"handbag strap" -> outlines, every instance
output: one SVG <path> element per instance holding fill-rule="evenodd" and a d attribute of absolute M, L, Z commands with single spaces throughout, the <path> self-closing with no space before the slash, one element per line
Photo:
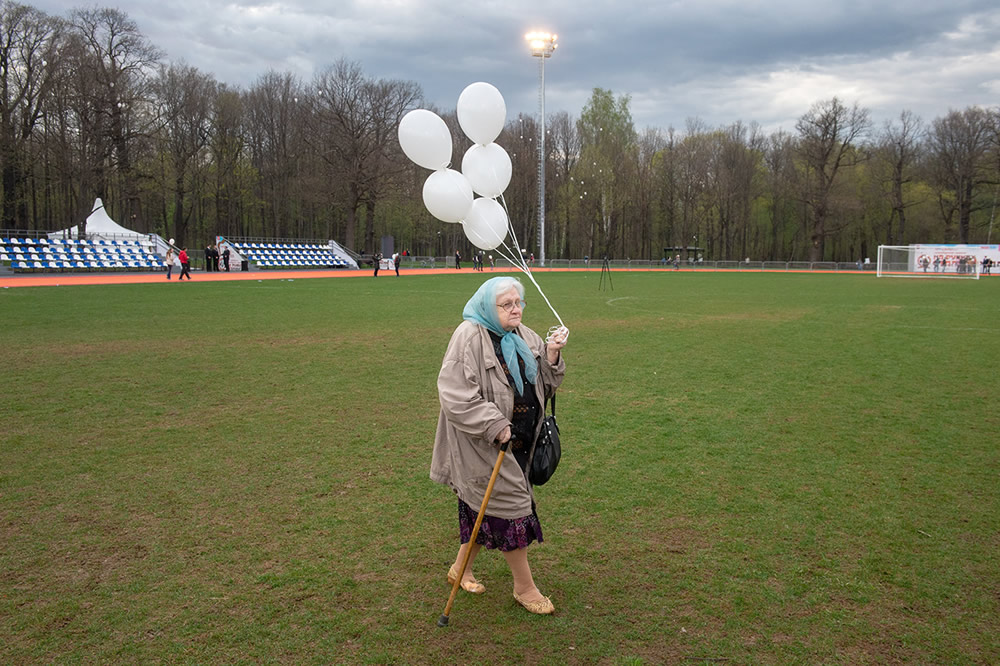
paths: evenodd
<path fill-rule="evenodd" d="M 551 412 L 552 416 L 555 416 L 555 403 L 556 395 L 554 391 L 550 397 L 546 398 L 546 405 L 543 406 L 543 413 L 546 406 L 551 401 Z"/>

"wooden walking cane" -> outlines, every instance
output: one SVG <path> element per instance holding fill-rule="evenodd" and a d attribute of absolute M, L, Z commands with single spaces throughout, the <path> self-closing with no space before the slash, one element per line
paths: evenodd
<path fill-rule="evenodd" d="M 501 465 L 510 444 L 510 439 L 501 445 L 499 453 L 486 489 L 483 501 L 475 522 L 470 538 L 469 546 L 466 550 L 462 562 L 445 608 L 437 623 L 440 628 L 448 625 L 450 612 L 469 561 L 472 550 L 472 546 L 478 534 L 496 480 L 500 471 Z"/>

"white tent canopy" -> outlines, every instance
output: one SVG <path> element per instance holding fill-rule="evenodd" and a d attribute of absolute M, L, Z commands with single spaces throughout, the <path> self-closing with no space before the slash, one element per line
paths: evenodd
<path fill-rule="evenodd" d="M 87 218 L 85 232 L 89 238 L 100 238 L 108 240 L 118 240 L 144 238 L 148 235 L 130 230 L 116 223 L 107 213 L 101 199 L 96 198 L 91 214 Z M 48 234 L 49 238 L 78 237 L 79 233 L 78 225 L 68 229 Z"/>

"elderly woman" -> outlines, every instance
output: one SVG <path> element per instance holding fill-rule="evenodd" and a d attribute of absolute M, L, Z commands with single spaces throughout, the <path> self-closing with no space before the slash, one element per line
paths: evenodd
<path fill-rule="evenodd" d="M 433 480 L 451 487 L 458 497 L 458 515 L 461 546 L 447 578 L 453 585 L 467 550 L 470 558 L 460 586 L 470 593 L 485 593 L 485 587 L 475 579 L 471 567 L 481 547 L 500 550 L 512 571 L 514 599 L 532 613 L 549 614 L 555 611 L 552 602 L 536 588 L 527 560 L 527 545 L 544 540 L 527 471 L 541 425 L 545 397 L 551 395 L 561 383 L 566 368 L 560 352 L 567 342 L 563 334 L 546 343 L 521 321 L 525 305 L 523 285 L 514 277 L 498 277 L 486 281 L 465 305 L 462 322 L 451 336 L 438 378 L 440 411 L 430 473 Z M 513 455 L 504 458 L 478 534 L 473 539 L 471 533 L 502 443 L 508 442 Z"/>

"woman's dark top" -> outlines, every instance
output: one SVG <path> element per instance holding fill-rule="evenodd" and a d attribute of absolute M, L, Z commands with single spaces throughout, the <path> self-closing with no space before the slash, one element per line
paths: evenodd
<path fill-rule="evenodd" d="M 540 407 L 536 398 L 534 385 L 527 380 L 524 373 L 524 362 L 518 354 L 518 371 L 521 375 L 524 389 L 523 395 L 517 395 L 515 390 L 511 430 L 511 449 L 522 470 L 526 471 L 531 447 L 533 443 L 540 412 Z M 497 358 L 506 375 L 510 385 L 514 387 L 515 383 L 501 350 L 501 338 L 493 332 L 489 332 Z"/>

